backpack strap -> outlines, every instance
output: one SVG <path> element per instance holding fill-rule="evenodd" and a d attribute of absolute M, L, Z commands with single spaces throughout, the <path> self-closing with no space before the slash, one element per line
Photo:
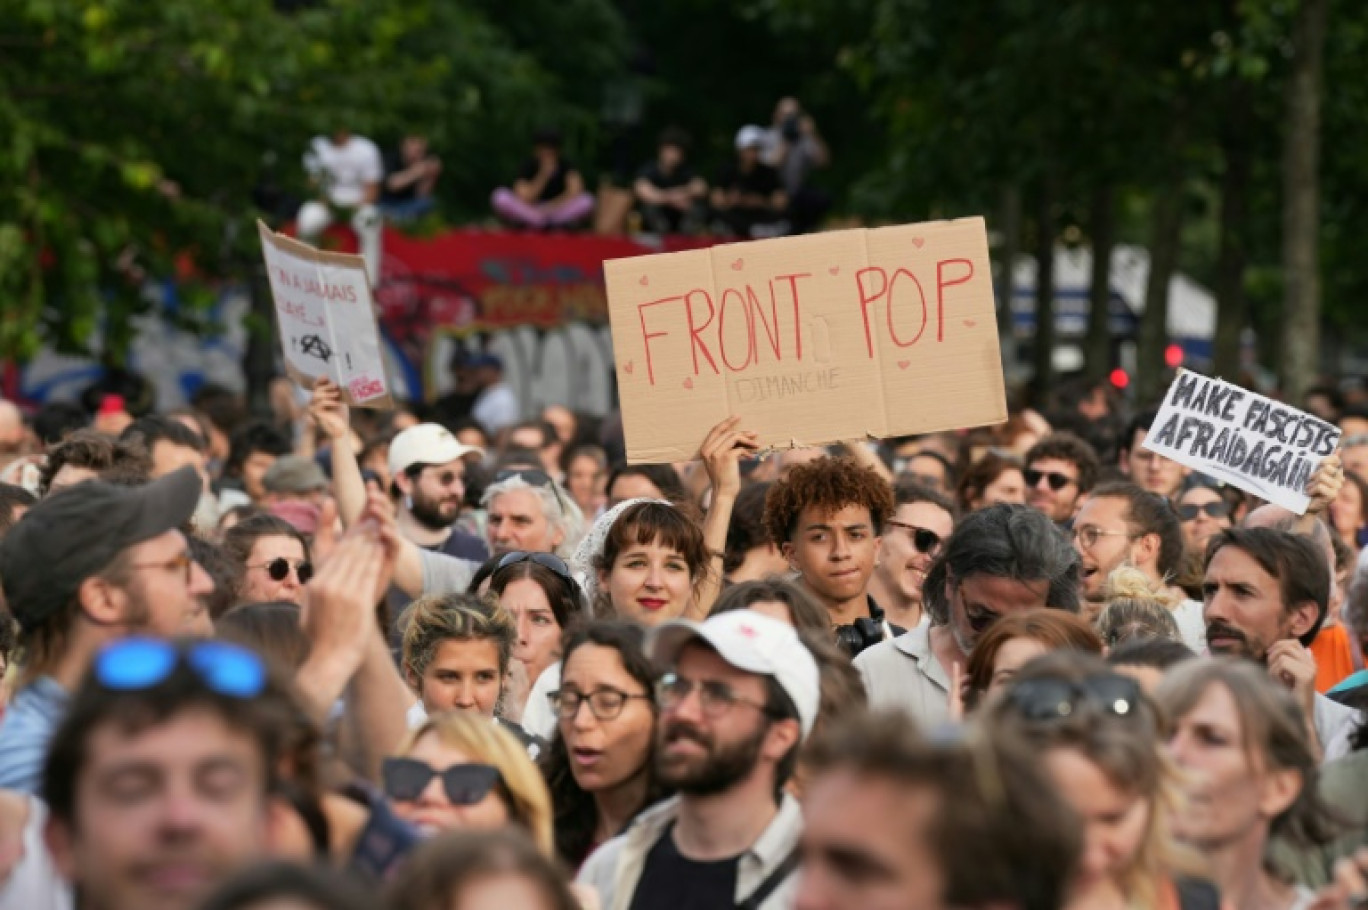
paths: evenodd
<path fill-rule="evenodd" d="M 758 910 L 764 902 L 790 875 L 797 867 L 799 863 L 799 851 L 796 846 L 771 872 L 749 896 L 736 904 L 736 910 Z"/>

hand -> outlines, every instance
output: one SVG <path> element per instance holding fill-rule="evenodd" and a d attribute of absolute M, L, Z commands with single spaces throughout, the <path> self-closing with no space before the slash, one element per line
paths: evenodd
<path fill-rule="evenodd" d="M 1368 901 L 1368 849 L 1359 849 L 1350 857 L 1342 858 L 1335 863 L 1332 883 L 1318 891 L 1307 910 L 1350 910 L 1364 906 Z"/>
<path fill-rule="evenodd" d="M 350 445 L 350 432 L 349 409 L 342 397 L 341 389 L 329 379 L 324 378 L 316 380 L 308 408 L 309 414 L 315 423 L 331 441 L 335 445 L 346 443 Z"/>
<path fill-rule="evenodd" d="M 950 721 L 956 723 L 961 722 L 965 715 L 965 691 L 968 684 L 968 677 L 964 674 L 962 664 L 957 661 L 952 663 L 950 675 L 950 690 L 948 700 L 948 713 Z"/>
<path fill-rule="evenodd" d="M 1293 638 L 1276 642 L 1267 651 L 1267 667 L 1271 676 L 1293 692 L 1309 719 L 1313 707 L 1317 666 L 1314 658 L 1310 651 Z"/>
<path fill-rule="evenodd" d="M 734 416 L 726 418 L 710 430 L 700 447 L 699 456 L 703 463 L 713 489 L 713 500 L 722 497 L 735 498 L 740 491 L 741 483 L 739 459 L 758 451 L 758 439 L 755 432 L 737 429 L 741 417 Z"/>
<path fill-rule="evenodd" d="M 329 496 L 324 498 L 320 508 L 317 526 L 310 548 L 314 563 L 320 567 L 328 561 L 337 546 L 339 535 L 339 519 L 337 502 L 333 497 Z"/>
<path fill-rule="evenodd" d="M 1311 500 L 1307 509 L 1307 514 L 1320 516 L 1324 515 L 1338 496 L 1344 483 L 1344 473 L 1340 456 L 1337 452 L 1326 457 L 1320 464 L 1309 480 L 1306 491 Z"/>
<path fill-rule="evenodd" d="M 362 663 L 367 645 L 375 627 L 374 607 L 377 601 L 376 594 L 385 566 L 385 549 L 380 532 L 373 522 L 360 522 L 338 543 L 332 555 L 306 587 L 307 601 L 301 615 L 301 625 L 311 644 L 309 661 L 329 661 L 344 679 L 348 679 Z"/>

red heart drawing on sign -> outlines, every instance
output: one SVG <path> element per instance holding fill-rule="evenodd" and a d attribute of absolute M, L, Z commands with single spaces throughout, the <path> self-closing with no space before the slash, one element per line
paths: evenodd
<path fill-rule="evenodd" d="M 639 284 L 642 286 L 648 286 L 649 282 L 649 277 L 644 275 L 639 279 Z"/>
<path fill-rule="evenodd" d="M 910 366 L 910 361 L 906 360 L 901 360 L 897 362 L 900 369 L 905 370 Z"/>
<path fill-rule="evenodd" d="M 689 389 L 693 389 L 693 382 L 691 377 L 684 379 L 683 384 L 684 388 Z"/>
<path fill-rule="evenodd" d="M 833 266 L 828 269 L 829 273 L 834 276 L 838 275 L 840 271 L 840 266 Z"/>
<path fill-rule="evenodd" d="M 923 247 L 924 243 L 924 239 L 919 237 L 914 237 L 911 241 L 914 246 L 919 249 Z"/>
<path fill-rule="evenodd" d="M 731 268 L 738 271 L 742 269 L 744 264 L 743 259 L 738 258 L 731 264 Z"/>
<path fill-rule="evenodd" d="M 633 373 L 634 369 L 634 361 L 629 361 L 623 364 L 623 370 L 629 375 Z"/>
<path fill-rule="evenodd" d="M 972 327 L 976 326 L 976 320 L 972 319 L 964 319 L 963 324 L 967 327 Z"/>

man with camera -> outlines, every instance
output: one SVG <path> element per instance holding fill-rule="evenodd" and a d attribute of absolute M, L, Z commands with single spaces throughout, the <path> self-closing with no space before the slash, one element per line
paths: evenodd
<path fill-rule="evenodd" d="M 891 641 L 882 642 L 863 652 L 853 661 L 865 683 L 871 708 L 901 708 L 928 729 L 950 721 L 949 699 L 973 649 L 990 624 L 1008 613 L 1037 607 L 1079 611 L 1079 558 L 1068 540 L 1045 514 L 1023 505 L 998 504 L 968 515 L 944 544 L 923 583 L 922 603 L 930 621 Z"/>
<path fill-rule="evenodd" d="M 879 555 L 883 525 L 893 515 L 895 504 L 889 484 L 875 472 L 850 457 L 824 457 L 795 467 L 771 488 L 765 500 L 765 522 L 773 540 L 779 542 L 782 553 L 807 589 L 827 608 L 839 644 L 853 656 L 878 643 L 901 634 L 904 630 L 887 622 L 883 610 L 866 592 Z"/>

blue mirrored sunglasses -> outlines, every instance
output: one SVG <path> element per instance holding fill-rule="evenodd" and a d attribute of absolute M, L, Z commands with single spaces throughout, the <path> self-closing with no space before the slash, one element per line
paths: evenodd
<path fill-rule="evenodd" d="M 239 646 L 223 642 L 207 641 L 181 645 L 159 639 L 129 638 L 110 645 L 97 654 L 93 669 L 97 682 L 109 690 L 134 691 L 150 688 L 163 682 L 182 664 L 190 668 L 205 685 L 218 694 L 238 698 L 254 698 L 264 691 L 268 679 L 265 664 L 257 654 Z"/>

